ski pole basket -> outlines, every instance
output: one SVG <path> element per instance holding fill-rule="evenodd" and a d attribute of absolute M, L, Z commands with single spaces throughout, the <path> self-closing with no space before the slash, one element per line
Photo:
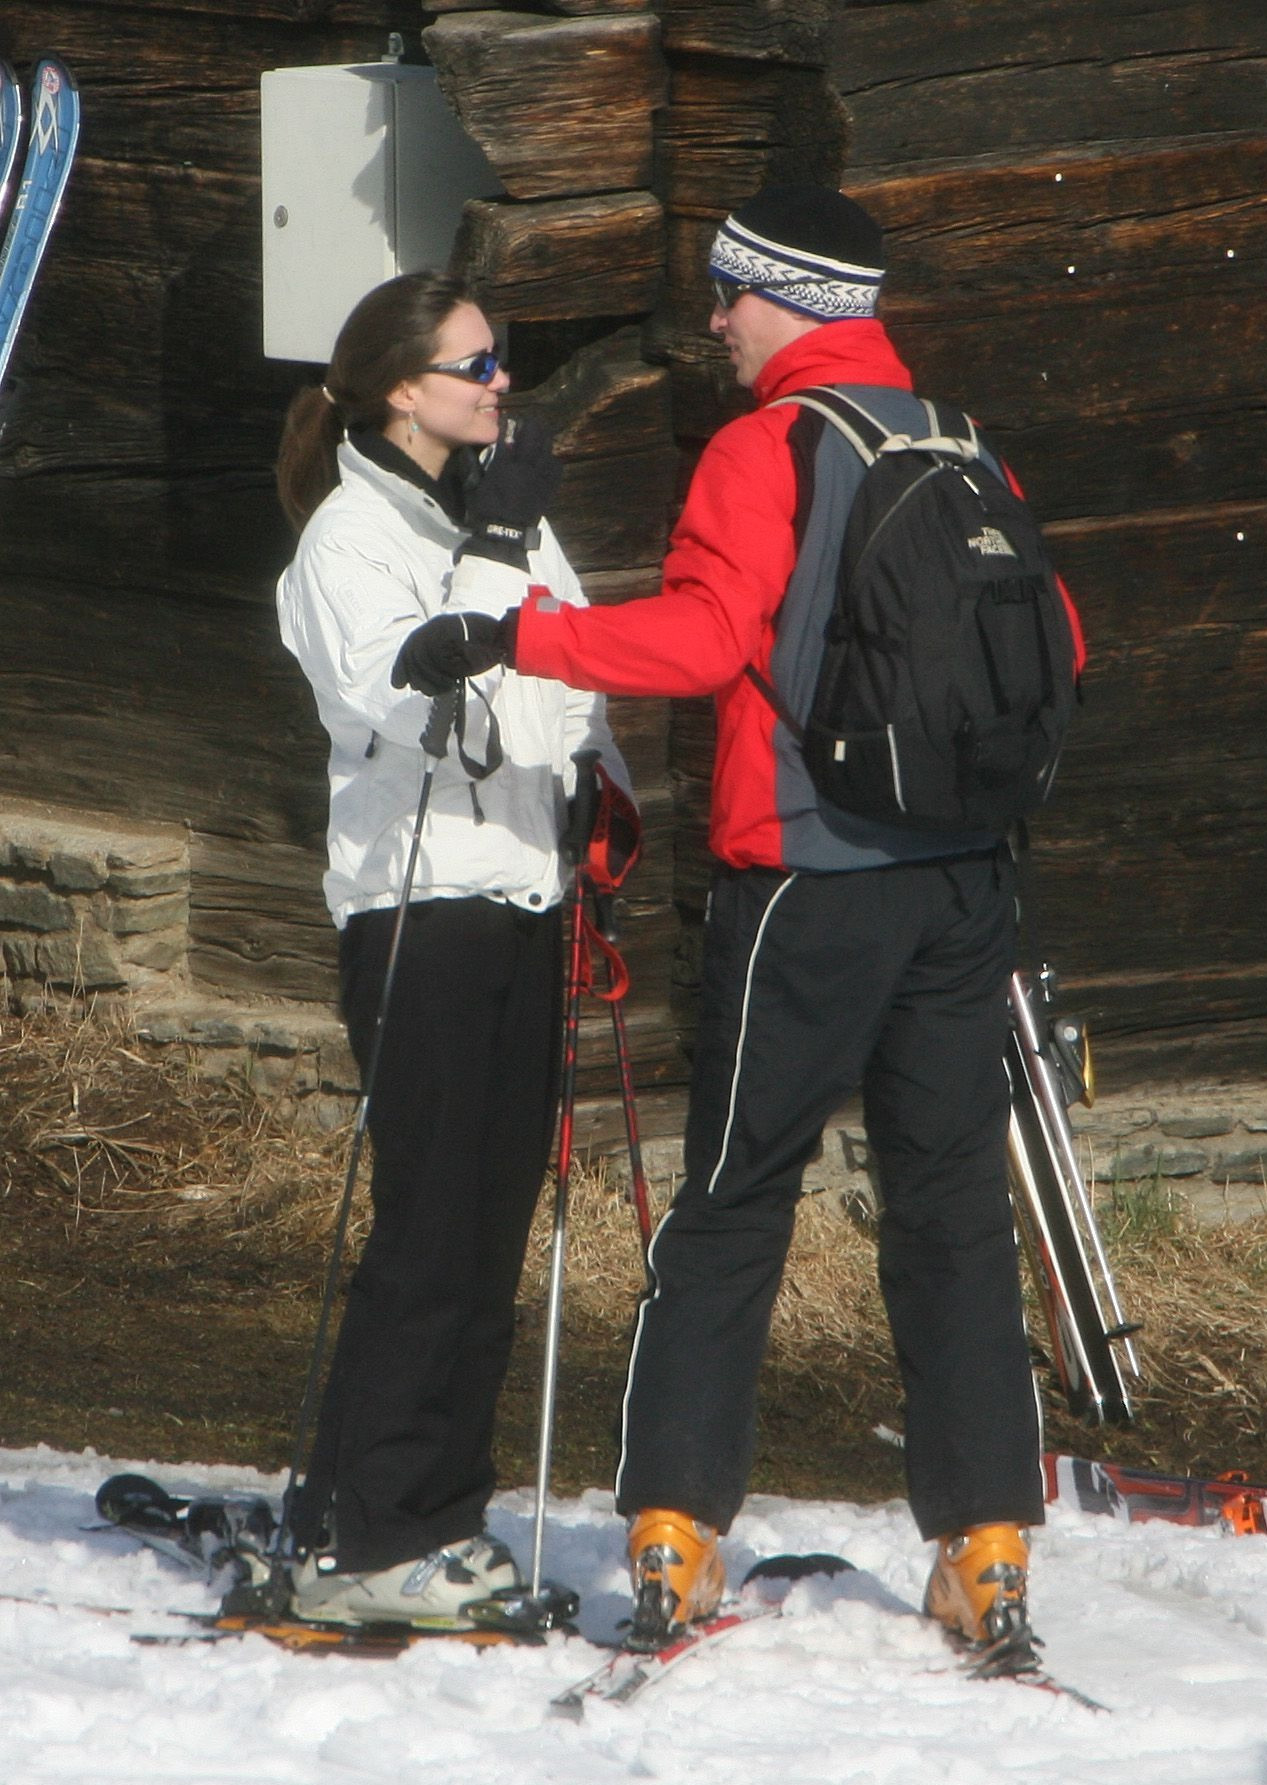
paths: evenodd
<path fill-rule="evenodd" d="M 1012 1027 L 1005 1059 L 1012 1093 L 1008 1148 L 1010 1187 L 1017 1230 L 1049 1329 L 1052 1359 L 1071 1411 L 1089 1424 L 1130 1425 L 1133 1417 L 1125 1375 L 1140 1376 L 1131 1336 L 1139 1327 L 1125 1318 L 1077 1155 L 1067 1111 L 1073 1101 L 1092 1101 L 1089 1052 L 1080 1025 L 1051 1012 L 1052 974 L 1043 968 L 1037 993 L 1019 972 L 1012 977 L 1009 993 Z"/>

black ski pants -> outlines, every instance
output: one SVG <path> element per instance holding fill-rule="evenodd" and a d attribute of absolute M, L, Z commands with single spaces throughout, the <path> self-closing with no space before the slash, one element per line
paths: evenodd
<path fill-rule="evenodd" d="M 722 870 L 715 879 L 706 931 L 701 1016 L 688 1113 L 684 1183 L 651 1244 L 651 1288 L 641 1308 L 631 1357 L 617 1489 L 618 1511 L 672 1506 L 726 1532 L 741 1504 L 754 1451 L 757 1382 L 806 1166 L 831 1112 L 861 1084 L 868 1137 L 882 1192 L 878 1267 L 906 1397 L 906 1462 L 911 1509 L 925 1538 L 992 1521 L 1043 1522 L 1038 1411 L 1022 1314 L 1017 1254 L 1006 1182 L 1006 994 L 1015 952 L 1014 872 L 1006 857 L 985 856 L 828 875 Z"/>
<path fill-rule="evenodd" d="M 540 915 L 475 897 L 415 902 L 408 909 L 368 1116 L 373 1152 L 373 1223 L 350 1284 L 295 1527 L 300 1548 L 317 1544 L 333 1497 L 335 1551 L 341 1571 L 381 1570 L 478 1533 L 494 1487 L 493 1420 L 513 1337 L 515 1299 L 531 1220 L 548 1161 L 558 1088 L 562 994 L 562 923 L 558 909 Z M 350 1042 L 365 1077 L 396 913 L 392 910 L 354 915 L 340 936 L 341 996 Z"/>

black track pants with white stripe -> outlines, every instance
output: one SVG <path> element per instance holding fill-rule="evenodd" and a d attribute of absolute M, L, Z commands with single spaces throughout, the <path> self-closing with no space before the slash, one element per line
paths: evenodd
<path fill-rule="evenodd" d="M 685 1182 L 652 1242 L 652 1289 L 639 1312 L 625 1402 L 616 1505 L 625 1515 L 645 1506 L 674 1507 L 726 1531 L 741 1504 L 754 1450 L 757 1383 L 805 1166 L 816 1150 L 826 1118 L 860 1085 L 883 1201 L 879 1246 L 880 1276 L 906 1395 L 906 1458 L 911 1509 L 925 1538 L 996 1519 L 1042 1523 L 1038 1414 L 1021 1308 L 1017 1253 L 1006 1183 L 1006 993 L 1016 948 L 1011 865 L 989 856 L 830 875 L 722 870 L 715 880 L 706 935 L 701 1018 L 688 1113 Z"/>

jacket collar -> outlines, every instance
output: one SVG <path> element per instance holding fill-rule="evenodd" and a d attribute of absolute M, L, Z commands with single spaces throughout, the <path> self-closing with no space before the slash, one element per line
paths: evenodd
<path fill-rule="evenodd" d="M 883 324 L 877 320 L 860 319 L 822 324 L 779 349 L 763 366 L 752 387 L 757 402 L 763 405 L 790 392 L 816 384 L 851 384 L 878 385 L 910 390 L 913 384 L 910 372 L 899 357 Z"/>
<path fill-rule="evenodd" d="M 345 437 L 337 449 L 337 459 L 342 486 L 351 493 L 359 489 L 368 489 L 387 502 L 413 527 L 422 531 L 451 550 L 466 536 L 465 531 L 447 510 L 436 481 L 421 473 L 416 478 L 395 468 L 387 453 L 380 453 L 371 446 L 372 457 L 363 449 L 364 437 L 359 435 L 357 440 Z"/>
<path fill-rule="evenodd" d="M 451 452 L 441 476 L 436 479 L 382 434 L 372 428 L 349 432 L 348 438 L 357 451 L 383 470 L 391 472 L 426 492 L 438 502 L 450 519 L 460 524 L 464 521 L 466 510 L 466 488 L 476 464 L 474 452 L 465 449 Z"/>

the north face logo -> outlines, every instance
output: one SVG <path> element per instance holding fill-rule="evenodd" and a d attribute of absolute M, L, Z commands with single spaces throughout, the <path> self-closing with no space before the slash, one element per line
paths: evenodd
<path fill-rule="evenodd" d="M 978 535 L 970 537 L 967 541 L 969 548 L 983 556 L 999 556 L 1016 557 L 1016 552 L 1007 537 L 997 528 L 986 527 Z"/>

